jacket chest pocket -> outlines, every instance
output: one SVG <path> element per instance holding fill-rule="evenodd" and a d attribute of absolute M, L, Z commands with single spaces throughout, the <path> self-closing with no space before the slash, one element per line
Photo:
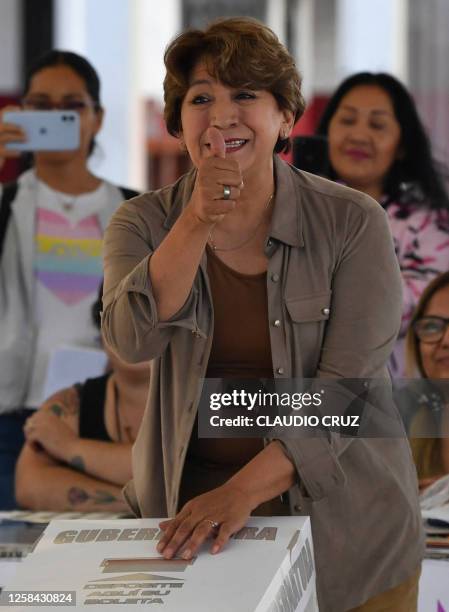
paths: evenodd
<path fill-rule="evenodd" d="M 303 376 L 314 376 L 319 362 L 323 341 L 326 324 L 331 314 L 331 291 L 327 291 L 294 298 L 290 298 L 286 299 L 286 307 L 291 320 L 291 324 L 293 339 L 293 350 L 295 355 L 300 356 L 301 367 L 303 372 Z"/>

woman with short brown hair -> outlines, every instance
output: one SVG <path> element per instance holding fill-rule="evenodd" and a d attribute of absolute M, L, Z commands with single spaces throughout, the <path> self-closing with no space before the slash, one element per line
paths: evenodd
<path fill-rule="evenodd" d="M 231 87 L 251 85 L 253 89 L 270 91 L 280 108 L 288 109 L 294 114 L 294 123 L 303 115 L 305 105 L 301 92 L 301 79 L 293 59 L 286 49 L 280 44 L 272 31 L 253 19 L 231 19 L 216 22 L 204 31 L 200 30 L 187 31 L 174 39 L 165 52 L 166 77 L 164 81 L 165 119 L 169 133 L 177 138 L 182 130 L 181 119 L 181 105 L 190 86 L 189 76 L 193 67 L 200 58 L 205 60 L 209 71 L 217 80 Z M 276 152 L 288 150 L 290 143 L 289 138 L 279 138 L 275 147 Z"/>
<path fill-rule="evenodd" d="M 211 553 L 219 553 L 232 533 L 244 526 L 250 514 L 302 514 L 311 515 L 321 612 L 351 609 L 377 596 L 388 610 L 412 612 L 416 607 L 417 582 L 422 550 L 416 479 L 406 440 L 343 439 L 336 435 L 275 440 L 199 438 L 195 430 L 203 378 L 270 379 L 323 378 L 388 378 L 386 363 L 398 330 L 400 318 L 400 278 L 385 215 L 380 206 L 365 195 L 287 166 L 274 152 L 284 149 L 294 124 L 303 109 L 300 82 L 293 60 L 270 29 L 253 19 L 222 19 L 204 30 L 182 33 L 168 48 L 165 57 L 167 76 L 165 80 L 166 117 L 169 130 L 182 140 L 195 168 L 176 183 L 126 203 L 113 219 L 106 236 L 105 279 L 103 326 L 107 340 L 126 361 L 152 360 L 149 400 L 133 456 L 133 482 L 125 488 L 128 500 L 138 516 L 174 516 L 160 525 L 166 532 L 157 549 L 168 559 L 178 553 L 189 560 L 208 536 L 215 536 Z"/>

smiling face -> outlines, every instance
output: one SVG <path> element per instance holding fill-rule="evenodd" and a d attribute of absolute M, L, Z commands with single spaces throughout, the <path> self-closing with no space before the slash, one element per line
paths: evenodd
<path fill-rule="evenodd" d="M 96 107 L 86 88 L 86 84 L 81 76 L 67 65 L 57 65 L 44 68 L 35 73 L 30 82 L 29 88 L 25 95 L 24 108 L 40 110 L 51 108 L 75 109 L 80 115 L 80 148 L 75 151 L 51 152 L 39 152 L 34 154 L 35 160 L 62 162 L 68 161 L 78 157 L 86 161 L 89 154 L 90 143 L 101 127 L 103 112 Z"/>
<path fill-rule="evenodd" d="M 351 187 L 361 190 L 378 199 L 382 196 L 384 180 L 390 169 L 400 153 L 401 128 L 396 118 L 390 97 L 381 87 L 374 85 L 359 85 L 350 90 L 342 99 L 329 124 L 328 136 L 330 161 L 338 177 Z"/>
<path fill-rule="evenodd" d="M 428 378 L 449 378 L 449 326 L 447 326 L 444 334 L 440 341 L 431 344 L 420 341 L 419 348 L 423 370 Z M 449 285 L 442 288 L 435 293 L 430 300 L 424 312 L 424 316 L 436 316 L 445 318 L 449 318 Z"/>
<path fill-rule="evenodd" d="M 239 162 L 241 170 L 246 177 L 272 171 L 273 150 L 280 134 L 289 136 L 293 122 L 293 115 L 291 111 L 279 109 L 276 99 L 269 91 L 263 90 L 256 91 L 248 88 L 230 88 L 211 76 L 204 63 L 200 61 L 192 71 L 189 88 L 182 103 L 181 112 L 182 137 L 195 167 L 208 155 L 209 145 L 207 133 L 208 128 L 215 127 L 221 132 L 226 144 L 226 155 Z"/>

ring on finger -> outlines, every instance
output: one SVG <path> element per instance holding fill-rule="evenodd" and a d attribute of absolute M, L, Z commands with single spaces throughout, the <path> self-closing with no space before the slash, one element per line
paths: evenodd
<path fill-rule="evenodd" d="M 218 522 L 205 518 L 204 521 L 209 523 L 213 529 L 218 529 L 220 525 Z"/>
<path fill-rule="evenodd" d="M 229 200 L 231 196 L 231 187 L 227 185 L 223 185 L 223 199 L 225 200 Z"/>

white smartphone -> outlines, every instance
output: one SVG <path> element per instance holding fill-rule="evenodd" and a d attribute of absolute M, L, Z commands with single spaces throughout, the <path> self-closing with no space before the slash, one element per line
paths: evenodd
<path fill-rule="evenodd" d="M 74 111 L 8 111 L 3 114 L 3 122 L 20 126 L 28 139 L 24 142 L 11 142 L 6 144 L 5 148 L 17 151 L 62 151 L 78 149 L 80 142 L 80 135 L 79 114 Z"/>

